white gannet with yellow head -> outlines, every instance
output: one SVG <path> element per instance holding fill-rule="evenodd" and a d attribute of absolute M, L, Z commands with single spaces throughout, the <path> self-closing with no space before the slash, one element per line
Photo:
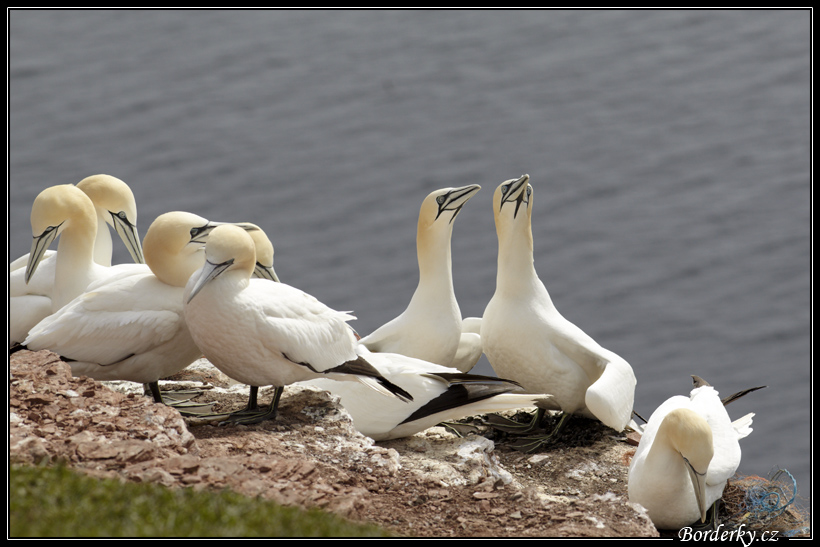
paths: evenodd
<path fill-rule="evenodd" d="M 419 272 L 419 283 L 405 311 L 364 338 L 359 342 L 373 352 L 397 353 L 445 366 L 456 366 L 456 354 L 460 351 L 458 368 L 464 372 L 471 368 L 481 355 L 480 340 L 476 333 L 468 333 L 462 338 L 462 316 L 455 296 L 452 275 L 451 242 L 454 220 L 466 202 L 481 188 L 477 184 L 456 188 L 446 188 L 433 191 L 423 200 L 419 214 L 417 228 L 417 252 Z"/>
<path fill-rule="evenodd" d="M 36 198 L 32 208 L 31 219 L 34 238 L 31 252 L 10 263 L 9 270 L 10 320 L 9 333 L 11 345 L 21 342 L 30 328 L 40 320 L 60 307 L 83 290 L 89 281 L 106 275 L 106 270 L 99 268 L 111 266 L 112 242 L 107 223 L 118 232 L 135 262 L 144 262 L 136 224 L 136 204 L 130 188 L 121 180 L 107 175 L 96 175 L 82 180 L 76 186 L 60 185 L 46 189 Z M 64 233 L 57 248 L 65 251 L 61 260 L 57 251 L 47 249 L 56 237 Z"/>
<path fill-rule="evenodd" d="M 751 433 L 752 413 L 732 422 L 716 390 L 697 376 L 693 376 L 694 386 L 689 396 L 675 396 L 662 403 L 649 418 L 629 467 L 628 494 L 630 502 L 641 504 L 658 529 L 677 529 L 706 519 L 706 512 L 713 503 L 721 498 L 728 479 L 733 476 L 740 463 L 741 455 L 739 440 Z"/>
<path fill-rule="evenodd" d="M 486 308 L 481 321 L 481 339 L 484 353 L 498 376 L 519 382 L 529 393 L 550 393 L 559 409 L 564 413 L 553 435 L 557 435 L 572 413 L 596 419 L 619 432 L 631 421 L 636 380 L 630 365 L 616 354 L 602 347 L 578 327 L 560 314 L 535 270 L 531 222 L 533 194 L 528 175 L 503 182 L 494 192 L 493 205 L 498 242 L 497 288 Z M 531 450 L 550 440 L 549 435 L 532 441 Z"/>
<path fill-rule="evenodd" d="M 235 416 L 246 423 L 274 418 L 284 386 L 299 381 L 322 377 L 363 382 L 385 395 L 413 400 L 407 392 L 387 380 L 364 358 L 357 354 L 357 338 L 347 323 L 354 316 L 331 309 L 310 295 L 286 284 L 251 278 L 256 264 L 256 255 L 253 241 L 246 231 L 231 225 L 222 225 L 213 229 L 205 245 L 206 264 L 191 276 L 183 296 L 185 318 L 191 335 L 207 359 L 226 375 L 253 388 L 270 385 L 277 387 L 269 409 L 258 409 L 252 389 L 248 408 Z"/>
<path fill-rule="evenodd" d="M 133 193 L 128 185 L 123 181 L 110 175 L 101 174 L 87 177 L 75 185 L 88 195 L 94 205 L 97 218 L 97 234 L 94 245 L 94 260 L 101 265 L 111 266 L 113 247 L 111 235 L 106 225 L 110 226 L 121 238 L 135 263 L 145 263 L 137 228 L 137 207 Z"/>
<path fill-rule="evenodd" d="M 180 371 L 202 355 L 189 333 L 183 316 L 183 294 L 185 285 L 193 273 L 205 263 L 204 244 L 215 223 L 188 212 L 174 211 L 159 216 L 151 225 L 146 234 L 143 247 L 146 263 L 139 272 L 134 268 L 123 275 L 113 275 L 91 284 L 85 292 L 32 328 L 23 345 L 32 352 L 47 349 L 56 353 L 69 363 L 74 376 L 84 375 L 101 381 L 122 380 L 148 384 L 157 403 L 162 400 L 158 390 L 158 380 Z M 263 234 L 257 238 L 264 249 L 272 244 Z M 239 224 L 244 229 L 262 232 L 255 224 Z"/>

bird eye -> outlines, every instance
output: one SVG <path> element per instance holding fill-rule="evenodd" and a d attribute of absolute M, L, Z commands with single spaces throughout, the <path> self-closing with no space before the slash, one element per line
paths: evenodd
<path fill-rule="evenodd" d="M 127 220 L 127 216 L 125 212 L 124 211 L 120 211 L 116 216 L 122 220 Z"/>
<path fill-rule="evenodd" d="M 528 185 L 527 190 L 527 196 L 530 196 L 532 192 L 532 187 Z"/>
<path fill-rule="evenodd" d="M 508 185 L 504 185 L 501 187 L 502 193 L 506 194 L 509 188 L 509 186 Z"/>
<path fill-rule="evenodd" d="M 445 200 L 445 196 L 441 195 L 436 198 L 436 200 L 439 205 L 443 204 Z"/>

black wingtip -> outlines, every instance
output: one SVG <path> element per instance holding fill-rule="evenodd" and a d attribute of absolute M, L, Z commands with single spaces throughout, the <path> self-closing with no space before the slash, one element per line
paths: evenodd
<path fill-rule="evenodd" d="M 427 376 L 437 376 L 449 383 L 447 390 L 429 401 L 401 422 L 407 423 L 448 410 L 507 393 L 521 391 L 520 386 L 514 382 L 497 378 L 461 373 L 432 373 Z"/>
<path fill-rule="evenodd" d="M 726 397 L 721 400 L 724 406 L 724 407 L 730 403 L 754 391 L 768 387 L 766 386 L 759 386 L 757 387 L 749 388 L 733 394 Z"/>
<path fill-rule="evenodd" d="M 406 391 L 397 385 L 382 377 L 376 377 L 377 381 L 384 387 L 394 395 L 405 402 L 409 402 L 414 400 L 411 394 Z"/>
<path fill-rule="evenodd" d="M 344 363 L 324 372 L 329 373 L 335 373 L 352 374 L 372 378 L 380 384 L 392 394 L 406 402 L 413 401 L 412 395 L 400 387 L 385 378 L 377 369 L 361 356 L 359 356 L 355 359 Z"/>

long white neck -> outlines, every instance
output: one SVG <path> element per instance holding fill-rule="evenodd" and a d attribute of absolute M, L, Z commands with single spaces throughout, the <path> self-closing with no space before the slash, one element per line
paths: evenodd
<path fill-rule="evenodd" d="M 498 230 L 499 249 L 498 256 L 496 292 L 503 296 L 512 298 L 517 297 L 537 298 L 548 305 L 553 305 L 550 297 L 545 287 L 538 277 L 534 264 L 533 249 L 533 239 L 530 223 L 519 221 Z"/>
<path fill-rule="evenodd" d="M 96 219 L 78 218 L 71 219 L 71 223 L 63 230 L 59 237 L 57 260 L 55 270 L 54 292 L 52 299 L 52 308 L 55 312 L 84 291 L 88 285 L 94 278 L 94 269 L 100 267 L 93 261 L 96 226 Z"/>
<path fill-rule="evenodd" d="M 111 235 L 107 224 L 105 215 L 110 214 L 106 211 L 98 209 L 96 210 L 97 220 L 97 225 L 96 238 L 94 242 L 93 253 L 94 261 L 103 266 L 111 266 L 113 250 L 113 244 Z"/>
<path fill-rule="evenodd" d="M 447 229 L 419 228 L 417 235 L 417 254 L 419 269 L 419 284 L 411 300 L 409 307 L 415 304 L 424 305 L 449 303 L 457 312 L 458 308 L 455 297 L 452 275 L 451 247 L 450 243 L 452 228 L 448 225 Z"/>

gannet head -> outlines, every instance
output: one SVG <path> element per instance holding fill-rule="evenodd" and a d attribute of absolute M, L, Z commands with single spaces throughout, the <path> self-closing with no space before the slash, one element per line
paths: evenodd
<path fill-rule="evenodd" d="M 99 174 L 84 178 L 76 186 L 89 196 L 97 209 L 105 211 L 104 217 L 107 223 L 111 225 L 124 242 L 133 260 L 138 263 L 144 263 L 144 257 L 137 229 L 137 210 L 135 198 L 129 186 L 121 180 L 109 175 Z"/>
<path fill-rule="evenodd" d="M 189 302 L 210 282 L 229 271 L 238 271 L 250 278 L 256 264 L 256 254 L 254 241 L 244 228 L 230 224 L 224 224 L 215 227 L 211 232 L 205 245 L 206 260 L 199 272 L 194 274 L 191 279 L 191 286 L 187 301 Z"/>
<path fill-rule="evenodd" d="M 274 248 L 270 240 L 262 229 L 255 225 L 248 223 L 242 223 L 241 227 L 245 228 L 248 233 L 254 241 L 256 253 L 256 263 L 253 274 L 256 277 L 271 280 L 276 282 L 280 281 L 274 269 Z"/>
<path fill-rule="evenodd" d="M 206 219 L 205 224 L 196 227 L 192 229 L 190 235 L 192 243 L 196 243 L 204 246 L 212 230 L 216 227 L 222 225 L 232 225 L 240 227 L 250 232 L 250 231 L 261 230 L 258 226 L 254 224 L 246 222 L 233 223 L 229 222 L 207 221 Z"/>
<path fill-rule="evenodd" d="M 184 287 L 190 277 L 204 262 L 204 246 L 193 239 L 200 233 L 199 228 L 209 225 L 208 220 L 196 214 L 180 211 L 172 211 L 161 215 L 150 225 L 144 239 L 143 246 L 146 263 L 154 274 L 166 284 Z"/>
<path fill-rule="evenodd" d="M 244 222 L 235 223 L 210 221 L 200 217 L 202 223 L 192 227 L 190 231 L 190 243 L 194 245 L 198 245 L 203 248 L 213 229 L 221 225 L 233 225 L 244 229 L 250 234 L 256 244 L 257 260 L 257 264 L 253 274 L 257 277 L 279 282 L 279 278 L 274 269 L 273 264 L 273 259 L 274 251 L 272 243 L 262 229 L 258 226 L 252 223 Z"/>
<path fill-rule="evenodd" d="M 711 461 L 714 455 L 714 449 L 712 431 L 705 418 L 693 410 L 686 408 L 678 408 L 668 413 L 657 432 L 658 438 L 665 436 L 672 447 L 680 454 L 691 481 L 701 518 L 701 522 L 705 522 L 707 508 L 706 495 L 706 475 Z"/>
<path fill-rule="evenodd" d="M 504 181 L 496 189 L 493 196 L 493 208 L 495 225 L 500 247 L 512 248 L 520 245 L 532 249 L 532 233 L 531 224 L 533 189 L 529 182 L 529 174 L 521 177 Z"/>
<path fill-rule="evenodd" d="M 481 189 L 480 185 L 469 185 L 464 187 L 452 188 L 445 188 L 433 191 L 423 200 L 419 216 L 419 229 L 425 229 L 438 224 L 439 219 L 445 220 L 447 225 L 451 225 L 465 203 Z"/>
<path fill-rule="evenodd" d="M 533 190 L 529 183 L 529 175 L 525 174 L 519 178 L 507 180 L 498 186 L 494 194 L 493 201 L 495 216 L 497 222 L 501 217 L 502 213 L 507 214 L 512 219 L 517 219 L 520 212 L 525 212 L 527 217 L 531 217 L 531 203 Z M 521 209 L 523 203 L 524 207 L 523 211 Z"/>
<path fill-rule="evenodd" d="M 24 280 L 28 283 L 51 243 L 66 229 L 71 226 L 75 226 L 85 231 L 89 246 L 93 246 L 93 242 L 96 235 L 96 217 L 93 203 L 85 193 L 73 185 L 67 184 L 49 187 L 42 191 L 36 198 L 32 206 L 31 221 L 33 240 Z"/>

